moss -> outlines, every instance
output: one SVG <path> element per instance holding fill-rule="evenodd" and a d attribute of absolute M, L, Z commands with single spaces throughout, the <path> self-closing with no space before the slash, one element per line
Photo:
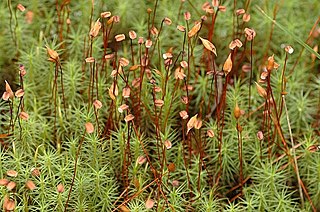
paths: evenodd
<path fill-rule="evenodd" d="M 6 196 L 15 201 L 15 210 L 20 211 L 143 211 L 315 211 L 319 208 L 319 142 L 319 59 L 312 56 L 304 48 L 308 45 L 313 48 L 319 41 L 319 30 L 315 23 L 320 4 L 311 0 L 304 2 L 253 1 L 249 3 L 237 1 L 220 1 L 220 11 L 207 1 L 207 12 L 202 9 L 204 1 L 98 1 L 21 1 L 27 10 L 19 11 L 16 2 L 9 0 L 0 3 L 0 80 L 1 94 L 6 91 L 4 81 L 8 81 L 14 93 L 19 88 L 24 89 L 24 96 L 0 100 L 0 117 L 2 121 L 0 129 L 0 177 L 16 183 L 16 187 L 10 192 L 4 185 L 0 187 L 1 204 L 5 204 Z M 242 16 L 234 13 L 238 8 L 244 8 L 250 15 L 250 22 L 243 22 Z M 89 36 L 90 31 L 97 19 L 102 23 L 97 36 Z M 230 51 L 229 43 L 236 38 L 243 44 Z M 275 25 L 259 11 L 258 7 L 281 25 L 282 29 Z M 36 189 L 30 191 L 24 186 L 28 179 L 35 183 Z M 258 82 L 265 93 L 261 98 L 254 82 Z M 24 77 L 19 77 L 19 64 L 24 66 L 26 73 Z M 128 34 L 131 29 L 137 33 L 137 38 L 131 41 Z M 18 171 L 18 177 L 7 176 L 8 169 Z M 205 48 L 213 45 L 217 48 L 217 56 Z M 145 204 L 150 198 L 156 203 L 150 210 Z M 283 49 L 290 44 L 295 51 L 291 55 Z M 251 41 L 249 31 L 244 28 L 254 29 L 256 35 Z M 101 17 L 100 12 L 110 11 L 112 15 L 106 18 Z M 116 41 L 115 36 L 124 33 L 126 40 Z M 130 89 L 130 96 L 122 96 L 123 88 Z M 271 54 L 280 66 L 276 68 L 270 59 Z M 190 20 L 185 20 L 185 11 L 190 12 Z M 227 64 L 231 67 L 230 73 L 224 74 Z M 204 46 L 199 37 L 211 43 Z M 152 41 L 150 48 L 146 48 L 146 40 Z M 229 61 L 225 64 L 229 54 L 233 67 Z M 314 32 L 307 38 L 314 25 Z M 190 29 L 194 36 L 187 36 Z M 94 130 L 87 128 L 92 123 Z"/>

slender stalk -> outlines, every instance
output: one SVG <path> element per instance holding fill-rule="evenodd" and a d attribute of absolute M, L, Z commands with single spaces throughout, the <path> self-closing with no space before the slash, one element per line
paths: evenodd
<path fill-rule="evenodd" d="M 232 21 L 233 19 L 232 27 L 233 25 L 232 30 L 232 39 L 234 40 L 236 35 L 235 30 L 236 26 L 235 21 L 236 23 L 235 19 L 238 17 L 236 17 L 236 13 L 237 1 L 235 0 L 233 2 L 233 6 Z"/>
<path fill-rule="evenodd" d="M 156 11 L 158 7 L 158 0 L 156 0 L 155 3 L 153 14 L 152 21 L 152 27 L 153 27 L 155 23 L 154 24 L 155 21 Z"/>
<path fill-rule="evenodd" d="M 140 195 L 143 191 L 150 187 L 150 186 L 156 182 L 158 182 L 159 179 L 157 178 L 155 179 L 147 185 L 132 196 L 124 201 L 118 206 L 114 209 L 113 208 L 112 212 L 118 211 L 118 209 L 122 206 L 123 206 L 129 202 L 133 199 Z"/>
<path fill-rule="evenodd" d="M 130 46 L 131 58 L 131 62 L 133 66 L 135 63 L 134 54 L 133 43 L 133 42 L 130 38 Z M 134 78 L 136 78 L 136 74 L 135 73 L 136 73 L 134 70 L 133 74 L 134 74 Z M 129 75 L 130 71 L 127 76 L 127 81 L 129 79 Z"/>
<path fill-rule="evenodd" d="M 237 120 L 237 125 L 238 143 L 238 147 L 239 163 L 239 176 L 240 182 L 238 183 L 242 186 L 240 187 L 241 189 L 241 193 L 240 191 L 241 195 L 243 192 L 242 188 L 243 184 L 243 161 L 242 154 L 243 150 L 242 143 L 242 128 L 239 122 L 239 120 Z"/>
<path fill-rule="evenodd" d="M 65 205 L 64 212 L 66 212 L 68 207 L 68 205 L 71 195 L 72 190 L 74 183 L 75 178 L 77 169 L 77 165 L 78 159 L 80 155 L 81 148 L 83 143 L 86 132 L 85 130 L 80 141 L 78 147 L 76 154 L 74 167 L 72 180 L 71 183 L 70 188 L 69 190 L 67 199 Z"/>
<path fill-rule="evenodd" d="M 285 140 L 280 123 L 279 119 L 279 115 L 276 104 L 273 93 L 270 80 L 270 76 L 267 77 L 267 82 L 268 90 L 270 94 L 271 100 L 269 98 L 269 105 L 270 104 L 273 104 L 274 108 L 275 116 L 274 118 L 272 115 L 271 109 L 270 110 L 269 116 L 275 121 L 275 127 L 277 130 L 281 139 L 283 145 L 287 150 L 287 142 L 286 144 Z M 270 101 L 272 101 L 272 103 L 270 103 Z M 270 107 L 271 108 L 271 105 Z"/>
<path fill-rule="evenodd" d="M 93 98 L 93 94 L 92 92 L 94 85 L 94 72 L 93 74 L 94 70 L 93 71 L 94 67 L 94 64 L 91 64 L 91 62 L 89 67 L 90 71 L 90 76 L 88 90 L 88 99 L 89 101 L 88 106 L 88 110 L 89 112 L 92 102 Z M 91 36 L 90 39 L 90 48 L 88 49 L 89 53 L 89 57 L 92 57 L 93 42 L 93 38 Z"/>
<path fill-rule="evenodd" d="M 248 104 L 248 113 L 250 112 L 251 108 L 251 92 L 252 78 L 252 74 L 253 70 L 252 72 L 253 60 L 253 44 L 254 40 L 253 38 L 250 44 L 250 71 L 249 86 Z"/>
<path fill-rule="evenodd" d="M 58 90 L 57 85 L 58 81 L 57 83 L 58 73 L 58 67 L 56 64 L 55 68 L 55 72 L 53 88 L 53 92 L 54 106 L 54 133 L 53 137 L 54 135 L 54 140 L 56 143 L 56 144 L 58 148 L 59 144 L 57 140 L 57 96 Z"/>
<path fill-rule="evenodd" d="M 98 134 L 100 133 L 100 126 L 98 116 L 98 109 L 96 108 L 94 108 L 94 113 L 96 121 Z"/>
<path fill-rule="evenodd" d="M 65 94 L 64 89 L 63 76 L 63 72 L 62 67 L 59 61 L 56 65 L 58 66 L 59 64 L 60 71 L 61 89 L 62 93 L 63 103 L 64 111 L 66 119 L 67 119 L 67 115 L 66 102 Z"/>
<path fill-rule="evenodd" d="M 260 7 L 256 5 L 256 8 L 261 12 L 264 17 L 270 21 L 271 21 L 280 29 L 295 40 L 297 42 L 308 51 L 309 51 L 309 53 L 313 54 L 318 58 L 320 59 L 320 54 L 314 51 L 310 46 L 305 43 L 298 37 L 290 31 L 287 30 L 283 25 L 278 22 L 274 20 L 265 13 Z"/>
<path fill-rule="evenodd" d="M 286 52 L 285 60 L 284 62 L 284 66 L 282 70 L 281 77 L 281 97 L 284 94 L 286 85 L 285 84 L 285 75 L 284 75 L 286 68 L 288 56 L 288 53 Z M 278 117 L 280 120 L 282 112 L 283 108 L 283 103 L 284 105 L 283 99 L 282 97 L 280 102 L 279 109 L 279 117 Z"/>
<path fill-rule="evenodd" d="M 270 42 L 271 44 L 274 28 L 275 25 L 274 22 L 272 22 L 271 27 L 271 29 L 269 35 L 269 39 L 267 40 L 267 44 L 265 52 L 264 58 L 268 58 L 267 57 L 269 54 Z M 276 16 L 279 9 L 279 5 L 276 1 L 276 4 L 273 10 L 273 20 L 276 20 Z"/>
<path fill-rule="evenodd" d="M 299 182 L 301 181 L 299 171 L 297 160 L 296 154 L 294 146 L 293 137 L 291 127 L 289 116 L 285 99 L 285 95 L 282 95 L 283 102 L 286 115 L 286 117 L 288 125 L 290 137 L 290 139 L 292 147 L 292 152 L 294 160 L 294 164 L 296 172 L 298 182 L 300 198 L 302 206 L 302 209 L 304 206 L 304 201 L 302 188 L 300 183 Z"/>
<path fill-rule="evenodd" d="M 218 107 L 217 114 L 217 121 L 219 128 L 219 141 L 218 154 L 218 158 L 219 170 L 217 174 L 216 181 L 216 186 L 219 183 L 222 171 L 222 141 L 223 137 L 224 119 L 224 112 L 226 104 L 226 100 L 227 86 L 229 81 L 230 75 L 229 73 L 226 77 L 225 83 L 223 89 L 223 91 L 220 103 Z M 221 117 L 219 116 L 221 115 Z M 221 120 L 219 119 L 221 118 Z M 221 111 L 221 114 L 220 113 Z"/>
<path fill-rule="evenodd" d="M 128 167 L 130 165 L 126 163 L 130 161 L 127 161 L 128 147 L 126 146 L 128 145 L 129 147 L 130 145 L 128 141 L 128 144 L 126 145 L 125 144 L 125 149 L 120 151 L 124 153 L 123 156 L 123 160 L 122 175 L 122 179 L 124 186 L 124 187 L 128 187 L 129 186 Z M 128 199 L 128 190 L 126 190 L 125 199 Z M 128 131 L 130 127 L 130 122 L 128 125 Z M 123 137 L 125 136 L 124 134 Z"/>
<path fill-rule="evenodd" d="M 58 20 L 57 25 L 57 26 L 58 31 L 59 39 L 60 44 L 63 40 L 63 28 L 61 18 L 61 8 L 59 6 L 59 0 L 56 0 L 55 4 L 57 15 Z"/>
<path fill-rule="evenodd" d="M 160 148 L 162 144 L 161 141 L 160 134 L 159 117 L 157 111 L 157 107 L 155 103 L 156 98 L 155 95 L 155 90 L 154 92 L 155 85 L 153 85 L 152 94 L 154 110 L 155 123 L 156 137 L 157 145 L 156 143 L 157 148 L 158 160 L 161 161 L 162 161 L 161 166 L 161 171 L 162 173 L 163 166 L 164 164 L 163 165 L 163 160 L 161 160 L 160 152 Z"/>
<path fill-rule="evenodd" d="M 318 19 L 317 19 L 309 33 L 308 37 L 305 42 L 305 43 L 309 43 L 308 42 L 312 36 L 312 35 L 314 31 L 318 25 L 320 21 L 320 17 L 319 15 Z M 303 48 L 302 48 L 297 59 L 296 59 L 294 64 L 290 71 L 289 75 L 291 75 L 299 62 L 300 62 L 300 60 L 305 49 Z"/>
<path fill-rule="evenodd" d="M 185 131 L 185 123 L 182 122 L 182 136 L 183 140 L 182 147 L 182 152 L 184 164 L 186 172 L 187 178 L 188 187 L 190 191 L 190 197 L 192 194 L 191 190 L 192 191 L 190 178 L 188 166 L 189 166 L 189 164 L 187 160 L 185 150 L 186 152 L 185 148 L 187 145 L 187 141 Z"/>
<path fill-rule="evenodd" d="M 192 7 L 199 17 L 203 14 L 199 12 L 197 8 L 192 2 L 191 0 L 187 0 L 191 7 Z"/>

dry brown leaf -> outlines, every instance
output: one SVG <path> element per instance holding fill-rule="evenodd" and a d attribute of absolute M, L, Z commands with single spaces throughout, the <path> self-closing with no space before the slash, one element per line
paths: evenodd
<path fill-rule="evenodd" d="M 98 18 L 96 22 L 94 24 L 90 31 L 90 36 L 94 38 L 97 36 L 100 30 L 102 25 L 101 26 L 100 18 Z"/>
<path fill-rule="evenodd" d="M 208 40 L 201 37 L 199 37 L 202 42 L 202 43 L 206 49 L 212 52 L 217 56 L 216 49 L 216 47 Z"/>
<path fill-rule="evenodd" d="M 49 56 L 48 60 L 52 62 L 57 62 L 59 60 L 59 56 L 57 52 L 56 51 L 52 49 L 47 46 L 46 45 L 47 52 Z"/>
<path fill-rule="evenodd" d="M 270 72 L 274 67 L 275 60 L 274 59 L 274 55 L 270 56 L 268 59 L 267 70 Z"/>
<path fill-rule="evenodd" d="M 193 27 L 188 33 L 188 37 L 192 37 L 199 32 L 199 31 L 201 27 L 201 22 L 197 22 L 199 23 L 196 23 Z"/>
<path fill-rule="evenodd" d="M 234 108 L 234 112 L 233 110 L 234 114 L 234 117 L 237 119 L 239 119 L 241 115 L 241 111 L 238 105 L 238 104 L 237 102 Z"/>
<path fill-rule="evenodd" d="M 229 74 L 232 68 L 232 67 L 231 52 L 228 57 L 223 66 L 223 70 L 226 76 L 228 75 L 226 74 Z"/>
<path fill-rule="evenodd" d="M 197 120 L 197 115 L 199 114 L 197 114 L 192 117 L 190 119 L 187 124 L 187 135 L 189 131 L 194 127 Z"/>
<path fill-rule="evenodd" d="M 115 81 L 111 86 L 109 90 L 109 95 L 111 98 L 111 99 L 115 100 L 116 96 L 118 96 L 118 87 L 115 83 Z"/>
<path fill-rule="evenodd" d="M 258 94 L 262 97 L 266 99 L 267 98 L 267 94 L 266 90 L 262 87 L 256 82 L 255 83 L 257 88 Z"/>
<path fill-rule="evenodd" d="M 194 125 L 195 130 L 196 129 L 200 129 L 202 126 L 202 120 L 201 119 L 197 119 Z"/>

